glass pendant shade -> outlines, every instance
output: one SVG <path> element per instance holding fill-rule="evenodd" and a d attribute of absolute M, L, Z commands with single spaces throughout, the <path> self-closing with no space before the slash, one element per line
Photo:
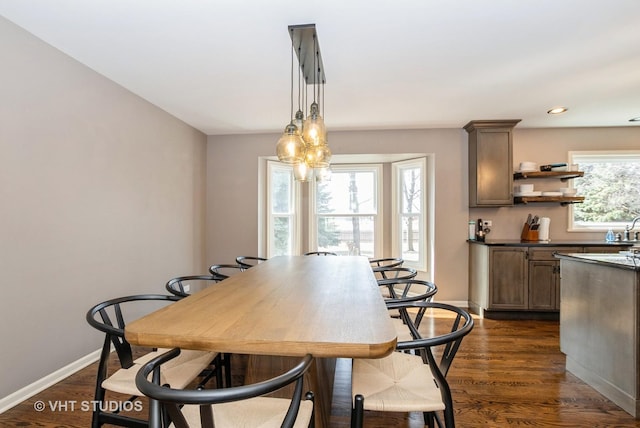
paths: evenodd
<path fill-rule="evenodd" d="M 288 164 L 294 164 L 303 162 L 305 158 L 306 146 L 296 126 L 291 122 L 285 129 L 283 134 L 279 140 L 276 147 L 277 154 L 279 161 Z"/>
<path fill-rule="evenodd" d="M 325 167 L 321 168 L 315 168 L 314 171 L 316 181 L 321 182 L 331 181 L 331 169 L 328 167 Z"/>
<path fill-rule="evenodd" d="M 294 179 L 297 181 L 306 182 L 311 180 L 313 176 L 313 168 L 303 161 L 293 165 L 293 169 Z"/>
<path fill-rule="evenodd" d="M 295 114 L 295 116 L 292 122 L 297 128 L 300 135 L 302 135 L 304 122 L 304 113 L 300 110 L 298 110 Z"/>
<path fill-rule="evenodd" d="M 316 146 L 307 146 L 307 154 L 306 156 L 307 162 L 315 168 L 328 168 L 330 165 L 330 160 L 332 154 L 328 144 L 324 143 Z"/>
<path fill-rule="evenodd" d="M 304 121 L 302 137 L 307 145 L 318 146 L 326 143 L 326 129 L 322 118 L 319 113 L 318 104 L 314 102 L 311 104 L 310 113 L 306 120 Z"/>

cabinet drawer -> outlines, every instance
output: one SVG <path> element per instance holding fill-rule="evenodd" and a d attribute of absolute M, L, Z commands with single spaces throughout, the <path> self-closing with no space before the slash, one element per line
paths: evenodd
<path fill-rule="evenodd" d="M 577 253 L 582 252 L 582 247 L 529 247 L 529 260 L 551 260 L 549 261 L 558 260 L 554 257 L 554 253 L 560 252 L 563 253 Z"/>

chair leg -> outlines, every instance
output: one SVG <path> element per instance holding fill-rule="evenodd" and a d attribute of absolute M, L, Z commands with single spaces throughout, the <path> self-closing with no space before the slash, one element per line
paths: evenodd
<path fill-rule="evenodd" d="M 231 365 L 231 360 L 232 354 L 228 353 L 224 353 L 222 357 L 225 374 L 225 381 L 226 387 L 230 387 L 232 386 Z"/>
<path fill-rule="evenodd" d="M 313 405 L 311 418 L 309 423 L 308 428 L 314 428 L 315 426 L 315 398 L 313 392 L 310 391 L 305 394 L 305 400 L 309 400 L 312 401 Z"/>
<path fill-rule="evenodd" d="M 429 428 L 434 428 L 435 426 L 434 424 L 435 416 L 434 412 L 425 412 L 423 413 L 424 417 L 424 424 Z"/>
<path fill-rule="evenodd" d="M 351 415 L 351 428 L 363 428 L 364 408 L 364 398 L 361 394 L 357 394 L 354 399 L 354 404 Z"/>

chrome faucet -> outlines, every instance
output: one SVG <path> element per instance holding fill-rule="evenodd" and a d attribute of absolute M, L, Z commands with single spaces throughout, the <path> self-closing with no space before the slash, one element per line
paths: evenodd
<path fill-rule="evenodd" d="M 630 234 L 631 230 L 635 227 L 636 222 L 640 220 L 640 216 L 636 216 L 632 221 L 631 226 L 628 225 L 625 227 L 623 241 L 627 241 L 631 240 Z"/>

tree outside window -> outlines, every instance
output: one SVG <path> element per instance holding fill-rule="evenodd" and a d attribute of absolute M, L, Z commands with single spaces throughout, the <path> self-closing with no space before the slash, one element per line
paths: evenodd
<path fill-rule="evenodd" d="M 364 255 L 370 257 L 374 257 L 378 232 L 376 231 L 378 211 L 378 166 L 372 166 L 366 167 L 341 165 L 332 167 L 331 181 L 316 182 L 315 193 L 315 241 L 319 251 L 329 251 L 344 255 Z"/>
<path fill-rule="evenodd" d="M 578 164 L 580 170 L 584 172 L 584 177 L 574 179 L 574 186 L 577 190 L 579 195 L 585 198 L 583 203 L 573 205 L 571 219 L 573 223 L 573 229 L 605 230 L 609 228 L 618 228 L 623 227 L 632 219 L 640 214 L 640 152 L 571 152 L 570 157 L 571 163 Z"/>

